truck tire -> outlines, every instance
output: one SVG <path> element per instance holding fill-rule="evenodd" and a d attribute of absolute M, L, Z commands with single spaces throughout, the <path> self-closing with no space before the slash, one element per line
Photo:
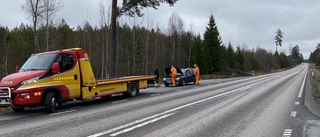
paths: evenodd
<path fill-rule="evenodd" d="M 57 98 L 56 100 L 55 93 L 53 92 L 48 92 L 50 93 L 46 94 L 44 102 L 45 111 L 48 113 L 53 113 L 56 109 L 58 105 Z"/>
<path fill-rule="evenodd" d="M 128 90 L 125 94 L 125 96 L 130 97 L 134 97 L 139 93 L 139 89 L 137 84 L 134 82 L 132 84 L 131 82 L 128 86 Z"/>

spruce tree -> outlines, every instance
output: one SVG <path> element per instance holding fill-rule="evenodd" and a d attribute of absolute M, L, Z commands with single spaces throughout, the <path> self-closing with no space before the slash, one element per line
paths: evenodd
<path fill-rule="evenodd" d="M 237 68 L 240 70 L 244 71 L 245 70 L 245 66 L 244 65 L 245 59 L 242 51 L 240 47 L 241 46 L 237 46 L 236 50 L 237 48 L 236 54 Z"/>
<path fill-rule="evenodd" d="M 233 46 L 230 41 L 227 48 L 226 60 L 227 64 L 227 69 L 234 69 L 235 67 L 235 54 Z"/>
<path fill-rule="evenodd" d="M 208 71 L 208 73 L 218 72 L 223 70 L 224 66 L 224 50 L 222 44 L 220 35 L 215 22 L 214 16 L 211 14 L 209 18 L 209 22 L 208 25 L 204 34 L 204 38 L 203 51 L 205 55 L 207 63 L 206 64 Z"/>

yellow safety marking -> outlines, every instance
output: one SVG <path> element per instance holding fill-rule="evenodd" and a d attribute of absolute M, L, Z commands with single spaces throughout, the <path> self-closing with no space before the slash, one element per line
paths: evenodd
<path fill-rule="evenodd" d="M 58 77 L 53 79 L 57 81 L 58 80 L 71 80 L 75 77 L 72 76 L 68 76 L 70 77 Z"/>
<path fill-rule="evenodd" d="M 155 77 L 154 76 L 150 76 L 148 77 L 134 78 L 129 79 L 125 78 L 127 79 L 124 79 L 120 80 L 122 79 L 116 80 L 111 80 L 99 82 L 96 83 L 99 85 L 112 83 L 125 82 L 126 82 L 130 83 L 130 81 L 143 80 L 151 79 Z"/>
<path fill-rule="evenodd" d="M 73 48 L 71 49 L 77 50 L 81 50 L 81 48 Z"/>

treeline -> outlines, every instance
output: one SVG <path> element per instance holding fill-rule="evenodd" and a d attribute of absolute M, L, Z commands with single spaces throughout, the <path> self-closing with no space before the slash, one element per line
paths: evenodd
<path fill-rule="evenodd" d="M 314 63 L 317 65 L 315 66 L 320 66 L 320 43 L 318 43 L 316 47 L 315 51 L 311 52 L 310 56 L 309 57 L 309 62 Z"/>
<path fill-rule="evenodd" d="M 123 76 L 149 74 L 153 74 L 153 70 L 158 66 L 162 71 L 166 67 L 173 65 L 177 67 L 192 67 L 194 63 L 198 64 L 202 74 L 210 74 L 228 71 L 258 71 L 269 72 L 274 69 L 288 68 L 302 61 L 303 57 L 300 53 L 298 45 L 292 48 L 291 56 L 281 52 L 280 54 L 271 52 L 259 47 L 255 49 L 246 49 L 244 45 L 235 47 L 230 41 L 228 44 L 223 44 L 218 30 L 213 15 L 210 16 L 208 25 L 203 37 L 190 31 L 185 31 L 182 19 L 174 13 L 169 20 L 168 27 L 166 33 L 162 32 L 163 28 L 156 27 L 148 29 L 142 26 L 129 24 L 117 25 L 117 74 Z M 47 47 L 46 32 L 46 28 L 43 24 L 38 30 L 39 36 L 38 42 L 40 51 L 55 50 L 77 47 L 87 50 L 96 76 L 98 78 L 107 78 L 109 56 L 107 55 L 111 54 L 109 49 L 110 39 L 110 25 L 105 25 L 102 27 L 94 27 L 88 22 L 81 26 L 72 29 L 63 18 L 58 25 L 49 25 L 50 38 L 49 38 Z M 0 55 L 0 78 L 14 72 L 16 66 L 22 66 L 23 64 L 34 51 L 34 38 L 32 26 L 22 24 L 12 29 L 0 25 L 0 48 L 2 49 Z M 164 70 L 161 74 L 164 75 Z"/>

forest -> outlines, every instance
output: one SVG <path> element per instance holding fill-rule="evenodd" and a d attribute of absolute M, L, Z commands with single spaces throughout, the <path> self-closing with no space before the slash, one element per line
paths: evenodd
<path fill-rule="evenodd" d="M 312 63 L 315 63 L 316 66 L 320 66 L 320 43 L 318 43 L 315 50 L 312 52 L 311 53 L 309 57 L 309 61 Z"/>
<path fill-rule="evenodd" d="M 195 64 L 198 64 L 202 75 L 223 73 L 228 74 L 231 72 L 246 72 L 257 71 L 267 73 L 277 69 L 290 68 L 302 62 L 303 58 L 298 45 L 292 47 L 291 52 L 288 56 L 283 52 L 271 52 L 257 46 L 251 49 L 247 49 L 248 45 L 234 45 L 230 42 L 222 42 L 214 16 L 215 15 L 209 14 L 206 30 L 202 36 L 191 31 L 185 29 L 185 25 L 179 15 L 173 13 L 170 17 L 167 28 L 161 28 L 157 25 L 151 25 L 147 22 L 141 23 L 135 22 L 116 22 L 117 32 L 116 38 L 117 42 L 116 53 L 116 76 L 123 76 L 153 74 L 154 68 L 159 67 L 162 76 L 165 75 L 163 69 L 172 65 L 179 67 L 191 67 Z M 0 25 L 0 60 L 0 78 L 1 78 L 15 71 L 16 66 L 22 66 L 32 53 L 78 47 L 84 49 L 88 52 L 95 75 L 99 79 L 108 78 L 110 74 L 108 74 L 111 66 L 109 65 L 111 52 L 110 48 L 111 32 L 111 27 L 109 22 L 103 18 L 104 14 L 100 14 L 101 16 L 100 22 L 102 22 L 100 26 L 93 26 L 88 21 L 82 25 L 75 27 L 71 27 L 63 18 L 55 25 L 52 20 L 46 23 L 38 23 L 37 27 L 22 23 L 11 30 L 5 26 Z M 105 7 L 101 6 L 101 13 Z M 35 43 L 39 46 L 35 48 Z"/>

